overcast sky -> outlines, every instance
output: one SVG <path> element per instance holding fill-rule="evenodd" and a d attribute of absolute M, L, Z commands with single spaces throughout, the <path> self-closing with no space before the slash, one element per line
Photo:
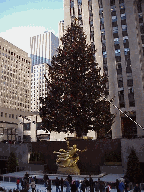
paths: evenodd
<path fill-rule="evenodd" d="M 64 19 L 63 0 L 0 0 L 0 37 L 1 37 L 12 43 L 18 47 L 29 53 L 30 53 L 30 37 L 43 33 L 45 31 L 52 31 L 57 37 L 58 35 L 58 22 Z"/>

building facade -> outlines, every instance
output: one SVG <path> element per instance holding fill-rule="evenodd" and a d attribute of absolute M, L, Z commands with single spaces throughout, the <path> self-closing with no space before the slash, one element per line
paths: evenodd
<path fill-rule="evenodd" d="M 57 37 L 51 32 L 50 32 L 47 31 L 42 34 L 36 36 L 30 37 L 30 42 L 31 54 L 30 56 L 32 60 L 32 69 L 33 71 L 33 66 L 37 64 L 41 64 L 46 63 L 51 64 L 51 60 L 52 56 L 56 54 L 56 50 L 58 47 L 59 42 Z"/>
<path fill-rule="evenodd" d="M 144 128 L 144 81 L 144 21 L 143 23 L 144 15 L 144 2 L 137 0 L 64 0 L 64 28 L 66 29 L 76 17 L 80 25 L 83 29 L 87 36 L 87 42 L 93 44 L 91 45 L 97 50 L 96 55 L 96 59 L 102 71 L 108 75 L 108 79 L 109 99 L 114 98 L 113 104 L 118 107 L 130 117 Z M 111 105 L 111 112 L 116 114 L 115 121 L 112 127 L 112 138 L 114 139 L 124 137 L 128 138 L 138 136 L 144 136 L 144 131 L 132 121 L 124 115 L 115 107 Z"/>
<path fill-rule="evenodd" d="M 34 65 L 33 68 L 33 73 L 31 75 L 31 112 L 39 112 L 40 102 L 39 98 L 42 97 L 47 97 L 48 87 L 47 81 L 44 76 L 45 75 L 49 81 L 50 79 L 49 68 L 50 66 L 48 64 L 44 63 L 42 64 Z"/>
<path fill-rule="evenodd" d="M 1 90 L 0 97 L 0 140 L 21 140 L 23 136 L 21 131 L 18 126 L 19 122 L 19 116 L 22 115 L 26 116 L 30 114 L 31 106 L 31 93 L 30 88 L 31 90 L 31 59 L 29 58 L 27 53 L 12 44 L 0 37 L 0 86 Z"/>
<path fill-rule="evenodd" d="M 64 30 L 64 20 L 63 20 L 59 22 L 59 46 L 63 45 L 62 44 L 61 40 L 60 39 L 62 36 L 63 38 Z"/>

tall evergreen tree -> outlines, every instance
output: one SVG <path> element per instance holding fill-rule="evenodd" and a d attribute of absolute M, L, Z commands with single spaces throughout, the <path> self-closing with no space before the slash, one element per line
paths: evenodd
<path fill-rule="evenodd" d="M 129 178 L 130 181 L 134 183 L 140 183 L 142 179 L 143 175 L 141 169 L 140 170 L 140 165 L 139 160 L 134 149 L 132 149 L 130 155 L 129 153 L 127 165 L 126 177 Z"/>
<path fill-rule="evenodd" d="M 62 38 L 61 38 L 63 46 L 58 48 L 57 55 L 52 58 L 52 66 L 50 69 L 51 82 L 48 83 L 48 88 L 49 92 L 48 97 L 44 98 L 40 98 L 42 106 L 40 109 L 40 115 L 42 118 L 43 128 L 49 131 L 64 132 L 70 131 L 72 133 L 76 131 L 77 136 L 79 137 L 88 132 L 88 130 L 93 130 L 97 131 L 101 129 L 109 130 L 114 121 L 114 115 L 110 111 L 110 107 L 109 102 L 105 101 L 102 97 L 108 95 L 106 84 L 108 80 L 106 74 L 100 75 L 100 69 L 95 59 L 95 54 L 96 50 L 94 49 L 93 44 L 88 45 L 86 42 L 86 36 L 81 27 L 74 23 L 72 26 L 67 28 L 66 32 Z"/>
<path fill-rule="evenodd" d="M 9 158 L 8 159 L 7 166 L 8 172 L 15 172 L 16 170 L 17 165 L 18 167 L 18 161 L 16 157 L 14 152 L 11 152 Z"/>

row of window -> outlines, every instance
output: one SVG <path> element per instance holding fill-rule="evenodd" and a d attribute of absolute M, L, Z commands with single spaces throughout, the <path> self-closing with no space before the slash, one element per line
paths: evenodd
<path fill-rule="evenodd" d="M 10 114 L 2 112 L 1 113 L 1 117 L 10 118 L 14 118 L 12 119 L 16 118 L 17 120 L 18 116 L 16 114 L 14 117 L 14 114 Z"/>
<path fill-rule="evenodd" d="M 29 64 L 30 64 L 30 61 L 26 60 L 28 59 L 22 58 L 20 57 L 22 56 L 17 55 L 13 52 L 10 52 L 12 51 L 5 49 L 7 48 L 1 47 L 1 46 L 0 44 L 0 49 L 1 49 L 6 52 L 10 55 L 12 55 L 19 59 L 21 59 L 21 61 L 25 62 Z M 11 57 L 9 56 L 6 54 L 5 54 L 7 58 L 7 55 L 9 59 Z"/>

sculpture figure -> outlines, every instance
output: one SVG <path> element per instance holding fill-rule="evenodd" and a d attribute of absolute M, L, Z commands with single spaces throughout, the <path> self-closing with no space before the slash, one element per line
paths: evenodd
<path fill-rule="evenodd" d="M 81 150 L 77 148 L 77 145 L 73 145 L 72 147 L 69 147 L 69 141 L 67 141 L 67 148 L 68 148 L 67 150 L 61 149 L 57 152 L 56 151 L 52 152 L 57 154 L 57 158 L 56 163 L 58 167 L 58 171 L 59 173 L 72 174 L 80 174 L 80 171 L 77 165 L 77 163 L 79 159 L 78 151 L 79 152 L 83 152 L 87 150 L 88 149 Z"/>

